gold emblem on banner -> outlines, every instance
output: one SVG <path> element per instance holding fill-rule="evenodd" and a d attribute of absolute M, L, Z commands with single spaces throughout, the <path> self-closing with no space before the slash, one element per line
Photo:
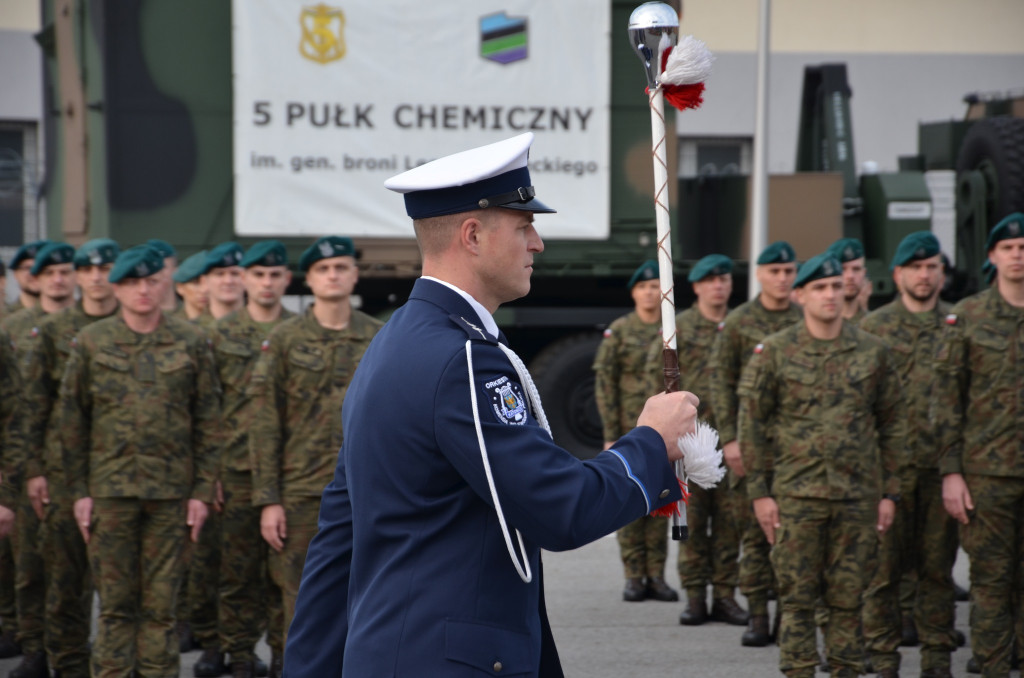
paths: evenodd
<path fill-rule="evenodd" d="M 343 33 L 345 24 L 344 14 L 340 8 L 330 7 L 322 3 L 311 7 L 304 7 L 300 17 L 302 32 L 302 39 L 299 45 L 302 56 L 318 63 L 324 64 L 343 58 L 347 52 Z"/>

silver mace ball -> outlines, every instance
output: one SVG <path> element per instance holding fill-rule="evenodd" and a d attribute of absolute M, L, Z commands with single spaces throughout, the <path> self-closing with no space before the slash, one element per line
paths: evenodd
<path fill-rule="evenodd" d="M 628 28 L 631 43 L 636 51 L 644 66 L 649 88 L 653 90 L 658 87 L 662 67 L 662 56 L 666 50 L 676 45 L 679 22 L 675 9 L 663 2 L 646 2 L 635 9 L 630 16 Z"/>

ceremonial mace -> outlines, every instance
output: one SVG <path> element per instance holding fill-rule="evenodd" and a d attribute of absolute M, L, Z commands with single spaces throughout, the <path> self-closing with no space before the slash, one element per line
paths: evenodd
<path fill-rule="evenodd" d="M 661 292 L 661 312 L 665 391 L 671 393 L 679 390 L 679 370 L 676 337 L 673 266 L 670 223 L 664 102 L 666 98 L 676 109 L 698 108 L 703 101 L 704 82 L 709 74 L 713 58 L 704 43 L 688 35 L 677 45 L 679 21 L 674 9 L 663 2 L 645 2 L 632 12 L 628 26 L 630 40 L 644 66 L 652 125 L 652 149 L 659 272 Z M 683 459 L 676 462 L 676 474 L 683 492 L 682 501 L 654 511 L 653 515 L 672 515 L 672 539 L 683 540 L 688 538 L 686 503 L 688 498 L 687 478 L 703 487 L 714 487 L 724 474 L 721 464 L 721 452 L 717 450 L 718 434 L 704 422 L 698 422 L 695 433 L 680 438 L 679 444 L 684 453 Z"/>

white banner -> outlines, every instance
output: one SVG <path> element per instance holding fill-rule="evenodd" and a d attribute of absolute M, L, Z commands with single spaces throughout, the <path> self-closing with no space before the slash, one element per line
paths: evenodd
<path fill-rule="evenodd" d="M 609 232 L 609 5 L 591 0 L 508 0 L 500 4 L 489 0 L 380 0 L 312 5 L 296 0 L 233 0 L 235 227 L 239 236 L 317 236 L 327 234 L 379 237 L 413 237 L 401 196 L 383 188 L 384 179 L 437 157 L 532 131 L 536 134 L 529 162 L 538 198 L 559 211 L 537 221 L 545 238 L 604 239 Z"/>

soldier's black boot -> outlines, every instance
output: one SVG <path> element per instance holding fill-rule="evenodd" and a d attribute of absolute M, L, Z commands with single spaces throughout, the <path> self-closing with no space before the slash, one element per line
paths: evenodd
<path fill-rule="evenodd" d="M 283 668 L 283 654 L 278 653 L 277 651 L 273 651 L 269 671 L 268 678 L 282 678 Z"/>
<path fill-rule="evenodd" d="M 765 615 L 751 615 L 748 622 L 747 628 L 741 638 L 741 645 L 748 647 L 764 647 L 768 645 L 770 640 L 768 617 L 765 613 Z"/>
<path fill-rule="evenodd" d="M 225 657 L 218 647 L 212 647 L 204 650 L 199 659 L 193 667 L 193 673 L 196 678 L 218 678 L 222 675 L 228 672 L 228 668 L 224 661 Z"/>
<path fill-rule="evenodd" d="M 781 626 L 781 621 L 782 617 L 781 612 L 781 605 L 776 604 L 772 627 L 770 635 L 770 643 L 777 643 L 779 637 Z"/>
<path fill-rule="evenodd" d="M 970 674 L 981 674 L 980 664 L 972 654 L 966 665 L 966 672 Z"/>
<path fill-rule="evenodd" d="M 623 591 L 623 600 L 629 602 L 639 602 L 646 599 L 646 589 L 642 578 L 628 578 Z"/>
<path fill-rule="evenodd" d="M 920 678 L 953 678 L 951 671 L 947 666 L 943 668 L 934 668 L 921 670 Z"/>
<path fill-rule="evenodd" d="M 268 675 L 268 666 L 266 662 L 262 661 L 259 657 L 255 657 L 253 664 L 254 664 L 254 674 L 256 678 L 266 678 Z"/>
<path fill-rule="evenodd" d="M 0 659 L 12 658 L 22 654 L 22 650 L 20 645 L 16 640 L 16 634 L 12 631 L 5 630 L 0 633 Z"/>
<path fill-rule="evenodd" d="M 688 599 L 687 609 L 680 614 L 679 623 L 683 625 L 693 626 L 702 625 L 708 618 L 706 599 L 702 596 L 700 597 L 692 597 Z"/>
<path fill-rule="evenodd" d="M 902 617 L 901 641 L 900 645 L 904 647 L 916 647 L 919 643 L 919 638 L 917 629 L 913 617 L 905 614 Z"/>
<path fill-rule="evenodd" d="M 20 664 L 11 671 L 8 678 L 50 678 L 45 652 L 41 651 L 31 652 L 25 654 Z"/>
<path fill-rule="evenodd" d="M 885 668 L 880 670 L 876 674 L 878 678 L 899 678 L 899 673 L 898 669 L 894 668 Z"/>
<path fill-rule="evenodd" d="M 240 661 L 242 662 L 233 662 L 231 665 L 231 674 L 232 678 L 255 678 L 255 668 L 253 662 Z"/>
<path fill-rule="evenodd" d="M 714 598 L 710 616 L 711 620 L 722 622 L 732 625 L 743 626 L 747 624 L 749 620 L 749 616 L 747 612 L 741 608 L 734 598 L 730 597 Z"/>
<path fill-rule="evenodd" d="M 679 600 L 678 594 L 675 590 L 668 586 L 663 577 L 658 576 L 648 578 L 646 590 L 646 597 L 652 599 L 667 602 L 674 602 Z"/>
<path fill-rule="evenodd" d="M 969 590 L 965 589 L 954 582 L 954 588 L 955 600 L 958 602 L 968 602 L 970 598 Z"/>

